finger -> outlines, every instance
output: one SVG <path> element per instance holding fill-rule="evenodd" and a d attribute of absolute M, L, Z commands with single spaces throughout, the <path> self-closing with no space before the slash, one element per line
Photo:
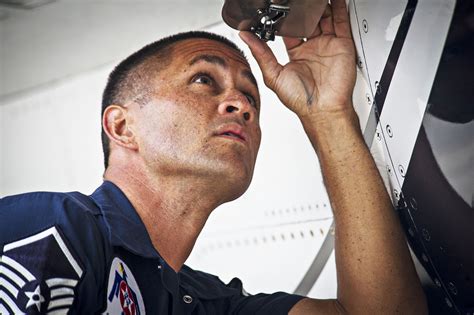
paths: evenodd
<path fill-rule="evenodd" d="M 320 23 L 319 23 L 321 28 L 322 34 L 327 35 L 334 35 L 335 33 L 333 21 L 332 10 L 330 5 L 328 4 L 321 18 Z"/>
<path fill-rule="evenodd" d="M 304 42 L 304 40 L 299 38 L 285 37 L 283 37 L 283 41 L 287 50 L 288 51 L 294 48 L 299 46 L 300 45 Z"/>
<path fill-rule="evenodd" d="M 347 9 L 345 0 L 332 0 L 331 2 L 333 18 L 334 29 L 337 37 L 352 38 L 350 25 L 349 16 Z"/>
<path fill-rule="evenodd" d="M 253 34 L 249 32 L 239 32 L 240 38 L 247 44 L 250 49 L 252 54 L 256 60 L 262 72 L 263 78 L 265 83 L 268 87 L 273 89 L 276 81 L 283 67 L 279 64 L 275 56 L 271 50 L 266 43 L 259 39 Z"/>

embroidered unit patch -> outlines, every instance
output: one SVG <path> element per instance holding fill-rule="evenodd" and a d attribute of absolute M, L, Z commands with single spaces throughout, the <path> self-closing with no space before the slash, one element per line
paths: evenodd
<path fill-rule="evenodd" d="M 144 303 L 139 288 L 131 271 L 125 263 L 120 258 L 115 257 L 112 262 L 109 275 L 107 294 L 108 295 L 107 304 L 107 308 L 104 314 L 138 315 L 145 315 Z"/>

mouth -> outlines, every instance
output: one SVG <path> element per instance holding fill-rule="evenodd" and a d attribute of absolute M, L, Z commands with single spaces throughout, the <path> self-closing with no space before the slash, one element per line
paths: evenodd
<path fill-rule="evenodd" d="M 243 126 L 237 123 L 233 122 L 228 122 L 221 125 L 215 130 L 214 135 L 217 136 L 242 143 L 247 144 L 248 140 L 246 131 L 245 131 Z"/>
<path fill-rule="evenodd" d="M 246 141 L 244 136 L 238 133 L 230 131 L 227 131 L 220 134 L 218 135 L 223 136 L 238 140 L 245 142 Z"/>

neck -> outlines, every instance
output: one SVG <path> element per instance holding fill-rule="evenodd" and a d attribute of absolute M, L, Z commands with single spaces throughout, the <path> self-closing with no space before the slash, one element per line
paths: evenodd
<path fill-rule="evenodd" d="M 212 210 L 223 202 L 216 197 L 216 192 L 209 189 L 212 185 L 202 179 L 192 177 L 174 176 L 169 175 L 156 178 L 139 169 L 128 166 L 124 167 L 110 166 L 104 175 L 104 179 L 112 182 L 120 188 L 131 202 L 144 224 L 155 248 L 166 262 L 177 272 L 179 271 L 191 252 L 196 240 Z"/>

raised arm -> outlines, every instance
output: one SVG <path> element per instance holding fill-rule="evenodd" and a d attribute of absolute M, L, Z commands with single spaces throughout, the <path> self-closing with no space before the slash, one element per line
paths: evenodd
<path fill-rule="evenodd" d="M 292 38 L 284 38 L 290 61 L 285 65 L 280 65 L 268 46 L 250 33 L 242 32 L 241 36 L 250 48 L 262 71 L 266 85 L 275 92 L 283 103 L 298 116 L 319 158 L 323 176 L 331 202 L 335 221 L 335 250 L 338 285 L 337 300 L 326 300 L 304 299 L 294 306 L 289 314 L 326 314 L 339 313 L 360 314 L 427 314 L 426 301 L 409 253 L 403 233 L 375 164 L 363 139 L 357 117 L 352 104 L 352 95 L 356 74 L 355 51 L 346 6 L 344 0 L 332 0 L 332 6 L 328 6 L 312 36 L 305 41 Z"/>

